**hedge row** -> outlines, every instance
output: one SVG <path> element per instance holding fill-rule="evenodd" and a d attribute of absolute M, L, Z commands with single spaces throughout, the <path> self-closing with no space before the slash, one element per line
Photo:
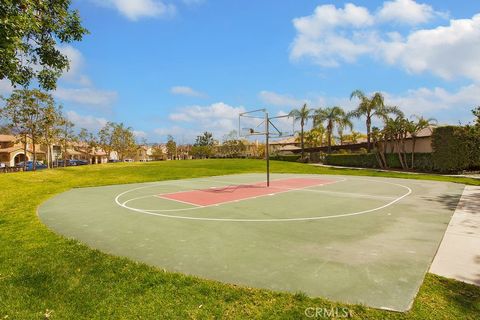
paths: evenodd
<path fill-rule="evenodd" d="M 380 168 L 377 160 L 375 154 L 372 153 L 368 154 L 334 154 L 326 155 L 324 163 L 330 165 L 345 166 L 369 168 Z M 415 153 L 414 158 L 414 167 L 416 170 L 427 171 L 434 171 L 434 165 L 431 153 Z M 397 154 L 386 154 L 386 158 L 389 168 L 399 169 L 402 168 Z M 411 159 L 411 153 L 407 155 L 407 160 L 410 164 Z"/>
<path fill-rule="evenodd" d="M 271 160 L 285 161 L 290 162 L 297 162 L 300 158 L 302 156 L 298 155 L 274 155 L 276 156 L 271 156 L 270 159 Z"/>
<path fill-rule="evenodd" d="M 432 140 L 432 145 L 434 150 L 433 157 L 434 166 L 437 171 L 446 172 L 457 172 L 465 170 L 475 170 L 480 168 L 480 129 L 470 126 L 446 126 L 436 128 L 433 133 Z"/>

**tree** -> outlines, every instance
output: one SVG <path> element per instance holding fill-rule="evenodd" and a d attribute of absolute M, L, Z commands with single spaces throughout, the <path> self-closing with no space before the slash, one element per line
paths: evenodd
<path fill-rule="evenodd" d="M 437 120 L 433 118 L 425 118 L 422 116 L 413 116 L 416 118 L 416 122 L 409 122 L 407 125 L 407 130 L 410 135 L 411 135 L 412 141 L 411 165 L 412 170 L 414 167 L 414 161 L 416 142 L 417 137 L 419 132 L 421 131 L 437 124 Z"/>
<path fill-rule="evenodd" d="M 98 133 L 98 143 L 101 148 L 105 151 L 106 155 L 110 158 L 110 156 L 113 150 L 113 140 L 115 125 L 115 123 L 111 122 L 107 122 L 100 130 Z"/>
<path fill-rule="evenodd" d="M 337 124 L 337 131 L 339 136 L 340 144 L 341 145 L 345 144 L 344 143 L 344 133 L 345 129 L 353 130 L 353 123 L 352 123 L 350 114 L 346 113 L 345 114 L 341 116 Z"/>
<path fill-rule="evenodd" d="M 196 146 L 213 146 L 215 142 L 215 141 L 213 138 L 213 134 L 209 132 L 204 132 L 203 134 L 196 137 L 195 147 Z"/>
<path fill-rule="evenodd" d="M 242 155 L 246 150 L 246 144 L 241 140 L 237 138 L 238 136 L 237 131 L 234 130 L 224 136 L 222 144 L 217 148 L 219 153 L 223 156 L 228 157 L 238 157 Z"/>
<path fill-rule="evenodd" d="M 383 131 L 376 127 L 373 127 L 371 133 L 374 149 L 374 153 L 380 168 L 385 169 L 389 168 L 388 167 L 388 162 L 387 164 L 384 148 L 383 146 L 386 145 L 385 134 L 384 136 L 385 130 L 383 130 Z"/>
<path fill-rule="evenodd" d="M 164 154 L 162 146 L 159 144 L 155 144 L 157 145 L 152 146 L 152 157 L 153 159 L 158 161 L 159 160 L 163 160 L 165 155 Z"/>
<path fill-rule="evenodd" d="M 4 0 L 0 2 L 0 79 L 9 79 L 13 86 L 20 85 L 27 88 L 32 79 L 37 79 L 41 88 L 48 90 L 55 90 L 57 80 L 63 71 L 69 68 L 69 62 L 67 56 L 61 53 L 58 47 L 58 43 L 69 43 L 75 41 L 81 41 L 83 36 L 89 32 L 82 27 L 78 11 L 70 9 L 71 0 L 24 0 L 20 1 Z"/>
<path fill-rule="evenodd" d="M 87 151 L 95 153 L 99 145 L 99 142 L 96 136 L 85 128 L 81 128 L 77 138 L 78 138 L 79 142 L 81 142 L 84 147 L 86 147 Z"/>
<path fill-rule="evenodd" d="M 62 117 L 59 123 L 59 140 L 62 152 L 63 165 L 64 167 L 67 165 L 68 155 L 68 148 L 72 146 L 71 145 L 76 139 L 75 133 L 73 129 L 74 128 L 74 124 L 66 118 Z"/>
<path fill-rule="evenodd" d="M 135 137 L 133 131 L 131 127 L 125 127 L 124 123 L 116 124 L 115 122 L 114 127 L 112 141 L 112 148 L 117 152 L 119 159 L 123 161 L 127 156 L 131 156 L 136 153 L 137 147 L 138 147 L 135 141 Z"/>
<path fill-rule="evenodd" d="M 167 140 L 166 149 L 167 147 L 167 155 L 169 159 L 173 159 L 176 158 L 177 152 L 177 145 L 173 137 L 174 136 L 168 135 Z"/>
<path fill-rule="evenodd" d="M 364 116 L 366 117 L 367 141 L 367 149 L 369 153 L 371 150 L 371 132 L 372 120 L 374 117 L 378 117 L 382 118 L 385 122 L 388 115 L 390 114 L 394 114 L 398 116 L 403 116 L 403 113 L 396 107 L 389 106 L 385 106 L 384 102 L 384 98 L 382 94 L 378 92 L 374 93 L 371 97 L 367 97 L 361 90 L 356 90 L 351 93 L 350 99 L 353 99 L 354 97 L 358 98 L 360 102 L 356 109 L 351 112 L 350 115 L 357 118 Z"/>
<path fill-rule="evenodd" d="M 314 117 L 314 126 L 326 122 L 327 140 L 328 146 L 328 150 L 329 154 L 331 151 L 333 132 L 335 127 L 342 123 L 346 116 L 345 111 L 341 107 L 335 106 L 334 107 L 330 107 L 322 109 L 322 108 L 315 110 Z"/>
<path fill-rule="evenodd" d="M 408 165 L 406 157 L 405 148 L 405 140 L 407 136 L 409 125 L 410 127 L 410 122 L 402 116 L 398 116 L 395 118 L 388 118 L 385 125 L 384 132 L 384 140 L 387 141 L 387 136 L 394 144 L 402 169 L 408 169 Z"/>
<path fill-rule="evenodd" d="M 53 152 L 52 147 L 54 142 L 59 139 L 60 131 L 59 125 L 61 125 L 63 119 L 62 110 L 62 106 L 57 106 L 54 102 L 52 98 L 49 104 L 45 111 L 43 125 L 43 134 L 42 139 L 47 149 L 46 159 L 48 168 L 52 168 L 52 156 Z"/>
<path fill-rule="evenodd" d="M 325 130 L 323 126 L 319 125 L 317 125 L 317 126 L 308 131 L 304 132 L 305 138 L 305 144 L 310 147 L 314 147 L 321 146 L 323 145 L 323 141 L 325 134 Z"/>
<path fill-rule="evenodd" d="M 478 106 L 472 110 L 473 115 L 476 117 L 475 124 L 479 129 L 480 127 L 480 106 Z"/>
<path fill-rule="evenodd" d="M 355 131 L 351 131 L 351 133 L 346 135 L 344 135 L 343 140 L 344 138 L 344 142 L 348 142 L 353 144 L 357 144 L 360 138 L 361 139 L 366 139 L 367 136 L 366 135 L 361 133 L 362 132 Z M 372 131 L 373 133 L 373 129 L 372 127 Z"/>
<path fill-rule="evenodd" d="M 33 158 L 33 170 L 36 170 L 36 144 L 38 143 L 47 127 L 51 128 L 52 124 L 50 119 L 55 111 L 54 101 L 52 96 L 37 89 L 32 90 L 22 89 L 20 90 L 14 90 L 11 95 L 6 101 L 6 105 L 2 112 L 8 120 L 17 135 L 22 136 L 24 147 L 24 154 L 27 155 L 27 148 L 28 138 L 31 139 Z M 26 167 L 26 161 L 24 161 L 24 170 Z"/>
<path fill-rule="evenodd" d="M 213 134 L 209 132 L 205 132 L 201 135 L 197 136 L 196 141 L 191 151 L 193 156 L 197 157 L 198 158 L 207 158 L 213 155 L 213 147 L 215 143 L 215 141 L 213 138 Z"/>
<path fill-rule="evenodd" d="M 296 122 L 300 121 L 300 125 L 301 129 L 300 131 L 301 151 L 301 157 L 303 160 L 304 156 L 304 128 L 308 121 L 308 120 L 311 116 L 311 111 L 308 107 L 306 103 L 304 103 L 302 107 L 300 109 L 296 109 L 292 110 L 289 114 L 289 116 L 293 117 L 295 123 Z"/>
<path fill-rule="evenodd" d="M 124 160 L 126 156 L 132 155 L 136 152 L 137 148 L 135 141 L 135 137 L 132 128 L 126 126 L 122 123 L 107 122 L 103 128 L 99 131 L 98 138 L 98 144 L 105 152 L 109 156 L 112 151 L 116 151 L 119 160 Z"/>
<path fill-rule="evenodd" d="M 0 134 L 9 135 L 13 134 L 12 133 L 12 132 L 11 128 L 7 125 L 0 125 Z M 1 119 L 1 115 L 0 113 L 0 117 Z M 1 112 L 1 108 L 0 110 Z"/>

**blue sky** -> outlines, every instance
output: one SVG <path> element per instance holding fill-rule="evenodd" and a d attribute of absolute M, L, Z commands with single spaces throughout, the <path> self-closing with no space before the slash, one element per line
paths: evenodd
<path fill-rule="evenodd" d="M 80 127 L 96 130 L 108 120 L 122 122 L 134 128 L 139 137 L 146 137 L 149 142 L 165 141 L 167 134 L 171 134 L 180 142 L 190 142 L 197 133 L 209 130 L 218 138 L 236 127 L 236 115 L 241 111 L 265 106 L 274 114 L 281 114 L 301 105 L 305 100 L 312 108 L 339 105 L 349 110 L 356 104 L 348 99 L 354 88 L 368 92 L 381 91 L 386 95 L 386 103 L 399 106 L 408 114 L 420 114 L 438 119 L 440 123 L 466 123 L 472 120 L 470 109 L 480 103 L 480 1 L 463 0 L 451 1 L 428 0 L 352 1 L 324 1 L 290 0 L 275 1 L 165 0 L 74 0 L 72 5 L 80 11 L 84 24 L 91 32 L 82 42 L 60 47 L 71 59 L 72 69 L 62 77 L 55 95 L 63 105 L 69 117 Z M 357 122 L 356 130 L 364 131 L 363 123 Z M 7 91 L 9 86 L 2 82 L 0 90 Z"/>

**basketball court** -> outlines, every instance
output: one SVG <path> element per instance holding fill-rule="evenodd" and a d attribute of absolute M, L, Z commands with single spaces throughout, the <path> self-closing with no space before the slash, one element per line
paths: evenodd
<path fill-rule="evenodd" d="M 374 307 L 402 311 L 409 309 L 437 250 L 464 187 L 460 184 L 414 180 L 344 176 L 287 174 L 272 174 L 268 188 L 265 174 L 242 174 L 149 183 L 74 189 L 59 195 L 44 203 L 38 210 L 40 219 L 51 229 L 67 237 L 76 239 L 90 246 L 112 254 L 126 257 L 172 271 L 244 286 L 291 292 L 302 292 L 313 297 L 323 297 L 342 302 L 359 303 Z"/>

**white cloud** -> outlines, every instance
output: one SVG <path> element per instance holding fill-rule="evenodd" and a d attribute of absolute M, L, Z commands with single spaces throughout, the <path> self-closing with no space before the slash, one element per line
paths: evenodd
<path fill-rule="evenodd" d="M 114 8 L 130 20 L 135 21 L 141 18 L 146 17 L 157 17 L 166 16 L 174 14 L 176 10 L 175 6 L 171 4 L 167 4 L 163 1 L 159 0 L 94 0 L 95 3 L 99 5 L 112 7 Z"/>
<path fill-rule="evenodd" d="M 145 131 L 139 130 L 133 130 L 133 134 L 137 140 L 141 143 L 143 139 L 147 139 L 148 135 Z"/>
<path fill-rule="evenodd" d="M 304 103 L 309 101 L 305 100 L 298 99 L 290 95 L 286 94 L 280 94 L 275 92 L 269 91 L 261 91 L 259 94 L 259 99 L 263 102 L 269 105 L 284 107 L 296 108 L 300 107 Z"/>
<path fill-rule="evenodd" d="M 457 91 L 452 92 L 439 87 L 431 88 L 421 88 L 407 91 L 404 95 L 392 95 L 385 92 L 385 97 L 388 103 L 399 106 L 407 115 L 412 114 L 423 114 L 427 113 L 433 115 L 439 112 L 448 110 L 462 112 L 467 112 L 480 102 L 480 85 L 476 84 L 473 84 L 459 88 Z M 456 121 L 456 119 L 451 119 L 452 121 Z"/>
<path fill-rule="evenodd" d="M 406 32 L 404 29 L 383 31 L 381 23 L 390 20 L 411 24 L 429 21 L 434 16 L 442 16 L 442 14 L 434 11 L 430 6 L 418 3 L 412 0 L 397 0 L 384 3 L 375 16 L 370 13 L 367 9 L 350 4 L 343 9 L 328 5 L 317 7 L 313 15 L 294 19 L 293 24 L 298 32 L 292 44 L 290 55 L 293 60 L 304 58 L 311 59 L 314 63 L 326 67 L 333 67 L 338 66 L 342 63 L 355 63 L 359 57 L 367 55 L 384 61 L 389 64 L 396 65 L 411 73 L 431 73 L 444 79 L 452 79 L 460 77 L 470 79 L 476 82 L 480 81 L 480 65 L 477 60 L 480 55 L 480 13 L 469 19 L 451 19 L 448 25 L 422 29 L 412 29 Z"/>
<path fill-rule="evenodd" d="M 57 48 L 62 54 L 66 55 L 69 61 L 69 70 L 63 73 L 62 78 L 65 81 L 83 86 L 91 86 L 92 83 L 88 76 L 82 73 L 85 64 L 85 60 L 81 52 L 77 49 L 70 45 L 66 45 Z"/>
<path fill-rule="evenodd" d="M 172 126 L 164 127 L 153 129 L 153 133 L 159 137 L 160 142 L 166 143 L 168 134 L 172 136 L 176 142 L 180 144 L 191 143 L 194 141 L 196 136 L 201 134 L 205 130 L 201 131 L 201 128 L 194 128 L 181 126 L 177 125 Z"/>
<path fill-rule="evenodd" d="M 412 0 L 395 0 L 393 1 L 386 1 L 381 8 L 378 13 L 378 20 L 385 22 L 395 22 L 405 24 L 415 25 L 428 22 L 437 14 L 430 5 L 417 3 L 416 1 Z"/>
<path fill-rule="evenodd" d="M 297 31 L 297 35 L 292 45 L 291 50 L 290 57 L 295 60 L 305 57 L 312 58 L 318 65 L 329 67 L 338 66 L 341 60 L 348 62 L 354 62 L 359 55 L 367 53 L 371 50 L 367 43 L 372 36 L 372 33 L 366 33 L 361 31 L 374 23 L 374 17 L 369 13 L 368 9 L 349 3 L 343 8 L 337 8 L 333 5 L 322 5 L 317 7 L 312 15 L 294 19 L 293 22 L 294 26 Z M 359 31 L 353 33 L 349 32 L 352 28 Z"/>
<path fill-rule="evenodd" d="M 238 119 L 238 114 L 246 110 L 242 107 L 233 107 L 229 105 L 222 102 L 218 102 L 207 106 L 191 106 L 180 109 L 178 112 L 170 114 L 169 118 L 173 121 L 190 122 L 204 121 L 207 122 L 212 121 L 216 121 L 231 120 Z"/>
<path fill-rule="evenodd" d="M 245 111 L 245 107 L 234 107 L 222 102 L 218 102 L 207 106 L 191 106 L 183 108 L 174 113 L 170 114 L 169 119 L 177 124 L 177 129 L 178 127 L 189 129 L 184 133 L 197 135 L 204 131 L 209 131 L 213 133 L 216 138 L 220 138 L 226 133 L 238 129 L 238 114 Z"/>
<path fill-rule="evenodd" d="M 8 79 L 1 79 L 0 82 L 0 94 L 7 95 L 5 94 L 10 94 L 14 89 L 14 87 L 13 87 Z"/>
<path fill-rule="evenodd" d="M 79 128 L 84 128 L 88 130 L 93 132 L 97 131 L 103 127 L 107 123 L 107 119 L 95 117 L 91 115 L 81 115 L 77 113 L 74 111 L 67 111 L 66 116 L 70 121 L 74 123 L 76 128 L 81 129 Z"/>
<path fill-rule="evenodd" d="M 414 73 L 430 72 L 445 79 L 451 79 L 460 76 L 471 79 L 476 81 L 480 81 L 480 66 L 478 58 L 480 55 L 480 14 L 476 14 L 472 19 L 467 19 L 451 20 L 449 26 L 441 26 L 431 29 L 425 29 L 412 32 L 405 40 L 401 40 L 381 43 L 381 50 L 387 62 L 393 64 L 398 64 L 402 66 L 408 71 Z"/>
<path fill-rule="evenodd" d="M 177 137 L 181 137 L 186 140 L 190 141 L 194 141 L 195 137 L 205 131 L 212 132 L 215 139 L 221 140 L 222 137 L 232 131 L 238 131 L 238 126 L 239 114 L 247 110 L 242 106 L 234 107 L 222 102 L 218 102 L 207 106 L 191 106 L 179 109 L 178 111 L 170 114 L 169 118 L 174 124 L 168 127 L 154 130 L 156 134 L 162 136 L 170 134 Z M 293 118 L 272 119 L 274 125 L 283 132 L 292 132 Z M 264 127 L 264 123 L 263 118 L 258 119 L 244 118 L 241 123 L 242 127 L 255 128 L 261 131 Z M 290 110 L 285 111 L 281 110 L 270 115 L 280 116 L 287 115 Z M 261 117 L 264 114 L 259 112 L 257 116 Z M 271 127 L 272 132 L 275 130 Z"/>
<path fill-rule="evenodd" d="M 197 97 L 201 98 L 206 97 L 206 94 L 203 93 L 193 89 L 193 88 L 186 86 L 175 86 L 170 89 L 170 92 L 175 95 L 181 95 L 193 97 Z"/>
<path fill-rule="evenodd" d="M 114 91 L 109 91 L 99 90 L 92 88 L 78 88 L 74 89 L 64 88 L 57 88 L 53 93 L 54 97 L 62 100 L 76 103 L 84 105 L 87 105 L 99 107 L 109 107 L 117 98 L 117 93 Z"/>

